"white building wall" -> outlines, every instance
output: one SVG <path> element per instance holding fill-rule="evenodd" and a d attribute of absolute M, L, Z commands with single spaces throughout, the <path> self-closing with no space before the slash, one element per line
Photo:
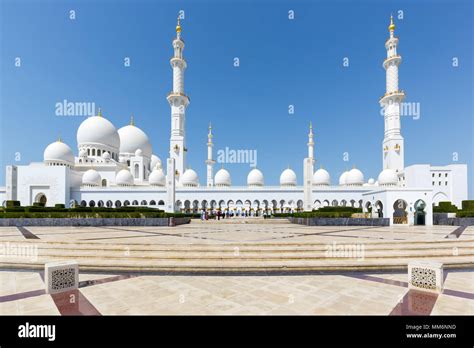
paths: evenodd
<path fill-rule="evenodd" d="M 46 206 L 53 206 L 56 204 L 64 204 L 69 201 L 70 192 L 69 179 L 70 169 L 65 166 L 46 166 L 42 163 L 38 163 L 27 166 L 18 166 L 17 171 L 18 179 L 17 198 L 21 203 L 22 206 L 32 205 L 35 201 L 36 196 L 41 193 L 42 193 L 46 196 L 47 200 Z"/>

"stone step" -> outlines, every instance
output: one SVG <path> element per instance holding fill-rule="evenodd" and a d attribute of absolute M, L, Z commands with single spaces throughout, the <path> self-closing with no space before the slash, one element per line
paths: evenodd
<path fill-rule="evenodd" d="M 355 260 L 335 259 L 313 260 L 269 260 L 262 261 L 248 260 L 221 260 L 217 263 L 216 261 L 176 260 L 139 260 L 135 261 L 120 259 L 96 259 L 90 258 L 83 261 L 78 261 L 81 271 L 93 270 L 98 271 L 131 271 L 136 272 L 145 271 L 168 272 L 221 272 L 276 271 L 319 271 L 352 270 L 395 269 L 406 269 L 409 261 L 421 260 L 419 256 L 414 258 L 392 259 Z M 443 263 L 446 268 L 474 268 L 474 262 L 472 256 L 466 256 L 448 257 L 444 256 L 428 259 Z M 0 264 L 1 268 L 42 269 L 45 262 L 58 261 L 54 258 L 40 259 L 34 262 L 20 262 L 14 259 L 4 258 Z"/>

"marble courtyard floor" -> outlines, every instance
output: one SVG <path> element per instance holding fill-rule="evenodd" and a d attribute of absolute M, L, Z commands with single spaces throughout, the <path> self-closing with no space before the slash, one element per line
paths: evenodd
<path fill-rule="evenodd" d="M 0 256 L 0 315 L 119 315 L 123 314 L 190 315 L 243 315 L 247 314 L 332 315 L 474 315 L 474 267 L 468 267 L 473 255 L 474 227 L 460 229 L 456 226 L 374 227 L 353 227 L 343 226 L 311 227 L 282 223 L 265 223 L 261 221 L 206 222 L 195 221 L 190 224 L 172 228 L 164 227 L 16 227 L 0 228 L 0 244 L 37 245 L 38 258 L 31 263 L 23 262 L 21 267 L 12 267 L 15 258 Z M 396 262 L 404 262 L 417 256 L 447 262 L 453 261 L 453 267 L 445 270 L 444 292 L 438 295 L 408 289 L 406 270 L 386 270 L 382 266 Z M 44 290 L 43 271 L 38 266 L 47 261 L 76 258 L 81 266 L 79 290 L 57 295 L 46 294 Z M 367 262 L 376 266 L 380 263 L 382 269 L 315 271 L 310 267 L 331 261 L 320 256 L 326 246 L 333 244 L 364 245 Z M 138 272 L 140 263 L 160 263 L 163 258 L 179 266 L 180 262 L 219 266 L 227 262 L 230 267 L 237 267 L 234 272 L 197 273 L 189 272 Z M 300 264 L 309 269 L 305 272 L 238 272 L 241 263 L 251 265 Z M 137 265 L 127 271 L 105 267 L 100 272 L 81 268 L 82 264 L 108 265 L 112 263 L 120 264 L 121 258 L 129 259 L 124 250 L 133 256 L 125 266 Z M 232 259 L 226 260 L 230 251 Z"/>

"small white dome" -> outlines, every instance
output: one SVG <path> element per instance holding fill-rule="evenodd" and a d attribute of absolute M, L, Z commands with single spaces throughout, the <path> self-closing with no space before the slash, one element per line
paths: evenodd
<path fill-rule="evenodd" d="M 318 169 L 313 175 L 313 185 L 322 185 L 329 186 L 330 184 L 330 176 L 328 172 L 325 169 L 321 168 L 322 169 Z"/>
<path fill-rule="evenodd" d="M 118 150 L 120 146 L 120 138 L 115 127 L 110 121 L 105 118 L 101 116 L 92 116 L 83 121 L 79 127 L 77 131 L 77 140 L 78 146 L 90 144 L 95 145 L 99 144 L 108 146 L 114 149 L 114 150 Z"/>
<path fill-rule="evenodd" d="M 345 181 L 346 185 L 362 186 L 364 183 L 364 176 L 362 172 L 359 169 L 353 168 L 348 173 Z"/>
<path fill-rule="evenodd" d="M 141 149 L 137 149 L 135 152 L 135 156 L 142 156 L 143 155 L 143 151 Z"/>
<path fill-rule="evenodd" d="M 144 131 L 137 127 L 133 125 L 128 125 L 117 130 L 120 137 L 120 154 L 134 155 L 139 148 L 142 152 L 141 156 L 150 158 L 152 154 L 152 148 L 148 137 Z"/>
<path fill-rule="evenodd" d="M 99 186 L 101 183 L 101 177 L 99 173 L 95 170 L 93 169 L 89 169 L 83 174 L 82 179 L 82 183 L 83 185 L 94 186 Z"/>
<path fill-rule="evenodd" d="M 348 173 L 348 171 L 346 171 L 342 173 L 339 179 L 339 185 L 346 185 L 346 180 Z"/>
<path fill-rule="evenodd" d="M 247 178 L 247 182 L 248 186 L 264 186 L 264 177 L 261 171 L 256 168 L 253 168 L 249 173 Z"/>
<path fill-rule="evenodd" d="M 370 178 L 368 181 L 369 186 L 370 185 L 374 185 L 375 183 L 375 179 L 374 178 Z"/>
<path fill-rule="evenodd" d="M 130 171 L 126 169 L 121 169 L 116 175 L 115 181 L 117 185 L 124 186 L 130 186 L 134 184 L 134 180 L 133 176 Z"/>
<path fill-rule="evenodd" d="M 162 163 L 161 159 L 157 156 L 153 154 L 152 153 L 150 164 L 150 169 L 153 170 L 156 166 L 158 163 L 160 166 L 161 169 L 162 167 Z"/>
<path fill-rule="evenodd" d="M 60 141 L 56 141 L 47 146 L 44 151 L 44 161 L 48 163 L 58 163 L 70 165 L 74 164 L 74 156 L 71 148 L 66 144 Z"/>
<path fill-rule="evenodd" d="M 214 180 L 215 186 L 231 186 L 231 178 L 230 174 L 226 169 L 222 168 L 215 174 Z"/>
<path fill-rule="evenodd" d="M 378 177 L 378 181 L 379 185 L 384 186 L 393 186 L 397 185 L 398 181 L 398 177 L 396 172 L 394 170 L 390 169 L 386 168 L 388 169 L 385 169 L 380 173 Z"/>
<path fill-rule="evenodd" d="M 193 170 L 191 169 L 187 169 L 183 174 L 180 179 L 180 183 L 184 186 L 192 187 L 196 187 L 199 185 L 199 181 L 197 173 Z"/>
<path fill-rule="evenodd" d="M 109 160 L 111 157 L 109 152 L 105 151 L 106 152 L 103 152 L 101 157 L 106 160 Z"/>
<path fill-rule="evenodd" d="M 87 157 L 87 150 L 85 149 L 81 149 L 79 152 L 79 157 Z"/>
<path fill-rule="evenodd" d="M 155 168 L 150 175 L 148 180 L 149 180 L 150 185 L 161 186 L 165 186 L 166 184 L 166 178 L 162 169 L 155 167 Z"/>
<path fill-rule="evenodd" d="M 283 186 L 296 186 L 297 184 L 297 178 L 295 173 L 292 169 L 288 168 L 283 171 L 280 176 L 280 185 Z"/>

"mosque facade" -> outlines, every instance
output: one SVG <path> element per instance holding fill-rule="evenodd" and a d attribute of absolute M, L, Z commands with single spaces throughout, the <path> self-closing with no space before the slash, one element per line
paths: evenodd
<path fill-rule="evenodd" d="M 167 97 L 171 112 L 170 146 L 169 155 L 164 163 L 153 152 L 149 136 L 131 120 L 130 124 L 118 129 L 101 112 L 84 120 L 77 130 L 77 156 L 72 148 L 61 140 L 49 144 L 44 151 L 43 161 L 26 165 L 7 165 L 6 170 L 6 186 L 0 189 L 0 200 L 19 200 L 24 207 L 39 201 L 50 207 L 59 204 L 98 207 L 144 206 L 160 208 L 170 212 L 199 212 L 205 209 L 226 211 L 238 216 L 280 212 L 308 211 L 326 206 L 348 206 L 359 207 L 375 216 L 389 217 L 392 224 L 417 224 L 417 214 L 423 214 L 425 224 L 432 225 L 432 206 L 442 201 L 449 201 L 460 207 L 461 201 L 467 199 L 467 164 L 455 164 L 437 166 L 418 164 L 405 167 L 404 158 L 405 145 L 401 130 L 400 109 L 406 93 L 399 88 L 398 72 L 402 59 L 397 52 L 398 38 L 394 35 L 395 26 L 391 18 L 388 39 L 385 44 L 387 56 L 383 63 L 386 73 L 386 92 L 379 101 L 384 111 L 384 138 L 381 146 L 382 158 L 382 170 L 376 179 L 365 180 L 362 170 L 355 168 L 343 173 L 336 182 L 324 168 L 315 171 L 313 126 L 309 127 L 307 156 L 303 161 L 303 177 L 300 183 L 294 171 L 289 168 L 281 172 L 279 186 L 267 186 L 261 169 L 254 168 L 248 173 L 246 186 L 234 186 L 228 169 L 221 168 L 214 175 L 213 134 L 210 126 L 207 137 L 206 182 L 202 186 L 198 174 L 186 164 L 186 110 L 190 102 L 184 88 L 184 77 L 187 63 L 183 55 L 185 44 L 181 37 L 181 26 L 178 19 L 175 38 L 172 43 L 173 56 L 170 60 L 173 73 L 173 88 Z"/>

